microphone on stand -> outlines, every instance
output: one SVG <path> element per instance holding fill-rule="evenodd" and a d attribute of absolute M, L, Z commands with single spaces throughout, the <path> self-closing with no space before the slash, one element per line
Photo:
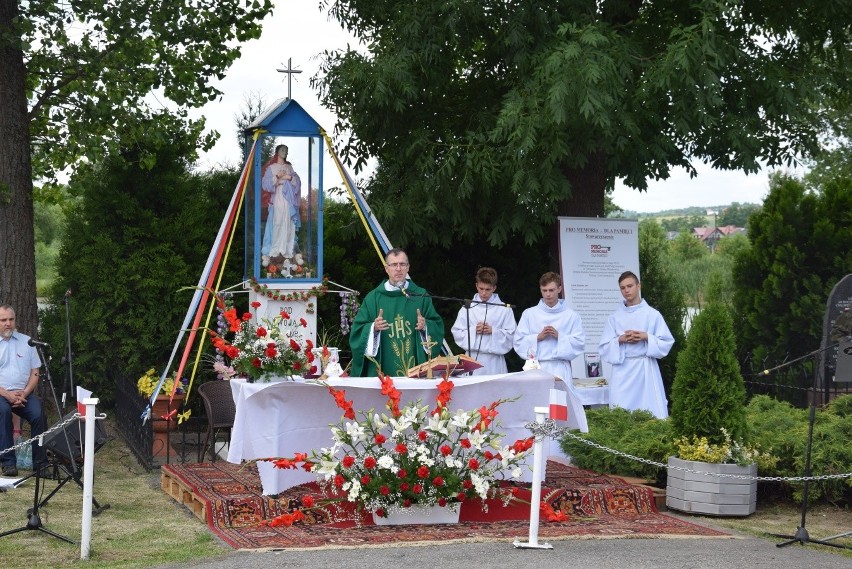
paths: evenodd
<path fill-rule="evenodd" d="M 50 348 L 50 346 L 48 343 L 35 340 L 31 338 L 30 338 L 28 342 L 28 345 L 34 347 Z"/>
<path fill-rule="evenodd" d="M 403 283 L 394 284 L 395 288 L 399 289 L 406 298 L 410 298 L 410 296 L 408 292 L 407 291 L 407 287 L 403 286 L 405 285 L 405 281 L 401 282 Z"/>

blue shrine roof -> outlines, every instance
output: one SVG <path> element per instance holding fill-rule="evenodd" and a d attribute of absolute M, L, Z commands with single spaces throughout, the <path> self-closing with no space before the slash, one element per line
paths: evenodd
<path fill-rule="evenodd" d="M 285 136 L 320 136 L 321 127 L 294 99 L 284 98 L 278 100 L 262 115 L 246 129 L 249 133 L 259 128 L 266 130 L 270 135 Z"/>

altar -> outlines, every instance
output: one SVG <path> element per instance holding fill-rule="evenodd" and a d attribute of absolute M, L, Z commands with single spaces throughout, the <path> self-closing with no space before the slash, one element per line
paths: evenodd
<path fill-rule="evenodd" d="M 287 457 L 332 445 L 330 425 L 339 422 L 342 414 L 325 386 L 310 382 L 295 382 L 249 383 L 240 379 L 232 379 L 231 384 L 236 410 L 227 460 L 234 463 L 260 458 Z M 518 397 L 516 401 L 504 402 L 499 408 L 500 432 L 504 434 L 504 445 L 532 435 L 525 425 L 535 420 L 534 407 L 549 406 L 550 388 L 567 389 L 561 380 L 542 370 L 532 370 L 526 372 L 488 376 L 452 377 L 455 386 L 449 408 L 471 410 L 490 405 L 493 401 Z M 356 411 L 374 409 L 377 413 L 387 412 L 385 405 L 387 398 L 381 394 L 379 379 L 374 378 L 339 378 L 327 380 L 327 385 L 346 390 L 346 398 L 352 400 Z M 284 470 L 274 468 L 271 463 L 260 462 L 258 468 L 264 495 L 274 495 L 294 486 L 316 480 L 315 475 L 301 470 Z M 402 393 L 402 404 L 419 400 L 432 408 L 438 391 L 436 386 L 442 379 L 394 378 L 394 384 Z M 529 482 L 532 478 L 532 454 L 530 454 L 521 480 Z"/>

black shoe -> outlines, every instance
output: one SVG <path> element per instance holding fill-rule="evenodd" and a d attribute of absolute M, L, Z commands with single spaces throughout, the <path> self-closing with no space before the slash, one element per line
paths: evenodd
<path fill-rule="evenodd" d="M 15 477 L 18 476 L 18 470 L 16 465 L 4 465 L 2 468 L 2 472 L 3 476 Z"/>

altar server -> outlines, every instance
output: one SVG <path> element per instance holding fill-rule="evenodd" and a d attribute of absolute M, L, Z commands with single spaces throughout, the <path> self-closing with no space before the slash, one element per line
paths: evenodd
<path fill-rule="evenodd" d="M 540 279 L 539 284 L 542 297 L 538 304 L 524 311 L 518 324 L 514 340 L 514 350 L 523 360 L 535 356 L 543 369 L 561 378 L 568 384 L 572 383 L 571 360 L 583 353 L 585 338 L 580 315 L 568 307 L 567 301 L 558 297 L 562 293 L 561 276 L 554 272 L 546 272 Z"/>
<path fill-rule="evenodd" d="M 668 417 L 667 401 L 657 359 L 665 357 L 673 346 L 674 339 L 661 314 L 642 299 L 639 279 L 634 273 L 627 271 L 619 275 L 619 287 L 624 300 L 619 309 L 609 316 L 600 340 L 599 349 L 602 360 L 613 365 L 610 380 L 610 407 L 620 407 L 630 410 L 645 409 L 661 419 Z"/>
<path fill-rule="evenodd" d="M 478 361 L 484 366 L 474 371 L 473 375 L 490 375 L 507 373 L 507 366 L 505 356 L 513 347 L 513 337 L 516 327 L 515 317 L 510 307 L 502 302 L 496 291 L 497 285 L 497 271 L 489 267 L 482 267 L 477 271 L 475 285 L 477 292 L 467 306 L 460 309 L 456 320 L 452 327 L 452 332 L 455 342 L 466 351 L 467 355 Z"/>

